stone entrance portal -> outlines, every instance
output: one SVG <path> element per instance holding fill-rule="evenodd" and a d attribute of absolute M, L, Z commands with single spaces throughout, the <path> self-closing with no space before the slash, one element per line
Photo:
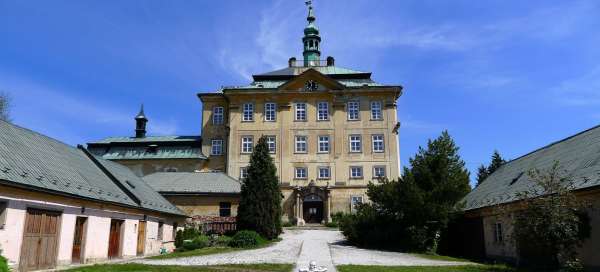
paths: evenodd
<path fill-rule="evenodd" d="M 311 181 L 308 186 L 299 186 L 294 189 L 296 198 L 295 207 L 295 214 L 297 225 L 302 225 L 305 223 L 312 223 L 321 224 L 331 221 L 330 216 L 330 207 L 331 207 L 329 195 L 331 190 L 326 186 L 316 186 L 313 180 Z"/>

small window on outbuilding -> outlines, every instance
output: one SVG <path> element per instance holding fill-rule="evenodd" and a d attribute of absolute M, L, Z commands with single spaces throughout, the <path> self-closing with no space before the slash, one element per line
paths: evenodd
<path fill-rule="evenodd" d="M 494 225 L 494 242 L 498 243 L 502 243 L 503 241 L 503 227 L 501 222 L 496 222 Z"/>
<path fill-rule="evenodd" d="M 164 228 L 164 224 L 163 222 L 159 222 L 158 225 L 158 229 L 157 240 L 162 241 L 163 239 Z"/>
<path fill-rule="evenodd" d="M 220 202 L 219 205 L 220 206 L 219 211 L 219 216 L 222 217 L 230 217 L 231 215 L 231 203 L 229 202 Z"/>
<path fill-rule="evenodd" d="M 7 202 L 5 201 L 0 201 L 0 229 L 4 229 L 4 228 L 6 221 L 7 206 Z"/>

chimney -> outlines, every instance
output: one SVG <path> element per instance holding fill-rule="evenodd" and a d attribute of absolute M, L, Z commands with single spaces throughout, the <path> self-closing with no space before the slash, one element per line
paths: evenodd
<path fill-rule="evenodd" d="M 326 60 L 327 66 L 333 66 L 335 65 L 335 61 L 333 57 L 332 56 L 328 56 Z"/>
<path fill-rule="evenodd" d="M 136 124 L 136 128 L 135 130 L 136 134 L 135 138 L 142 138 L 146 137 L 146 124 L 148 121 L 144 113 L 143 104 L 142 105 L 140 111 L 136 117 L 135 118 Z"/>
<path fill-rule="evenodd" d="M 288 61 L 289 68 L 290 67 L 295 67 L 296 65 L 296 59 L 295 57 L 291 57 Z"/>

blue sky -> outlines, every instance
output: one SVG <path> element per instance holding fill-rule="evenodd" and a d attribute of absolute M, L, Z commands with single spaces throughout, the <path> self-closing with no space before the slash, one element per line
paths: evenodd
<path fill-rule="evenodd" d="M 399 118 L 402 123 L 400 142 L 402 163 L 406 164 L 418 147 L 447 128 L 461 148 L 461 154 L 472 173 L 480 163 L 487 163 L 493 150 L 498 149 L 506 158 L 514 158 L 552 142 L 600 124 L 600 1 L 492 1 L 315 0 L 317 23 L 321 31 L 323 56 L 334 55 L 337 65 L 354 69 L 372 71 L 376 82 L 404 85 L 404 94 L 399 100 Z M 224 85 L 240 85 L 248 83 L 251 74 L 284 67 L 291 56 L 301 57 L 301 34 L 305 24 L 306 8 L 302 0 L 256 1 L 14 1 L 0 0 L 0 90 L 9 94 L 13 101 L 12 117 L 14 122 L 74 145 L 115 135 L 133 135 L 133 119 L 141 102 L 145 104 L 151 134 L 200 134 L 201 105 L 195 93 L 215 91 Z"/>

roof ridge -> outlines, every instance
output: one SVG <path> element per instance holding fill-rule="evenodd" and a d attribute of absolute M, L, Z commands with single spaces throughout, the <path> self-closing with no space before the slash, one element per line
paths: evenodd
<path fill-rule="evenodd" d="M 548 148 L 566 141 L 586 133 L 593 130 L 600 128 L 600 124 L 595 126 L 587 129 L 562 139 L 556 141 L 536 149 L 518 157 L 510 160 L 503 164 L 501 165 L 503 166 L 513 162 L 521 159 L 527 156 Z"/>
<path fill-rule="evenodd" d="M 77 148 L 52 137 L 45 135 L 35 131 L 21 126 L 4 120 L 0 119 L 0 122 L 7 124 L 12 127 L 26 131 L 50 140 L 56 143 L 61 144 L 70 148 L 74 150 L 77 150 Z"/>

